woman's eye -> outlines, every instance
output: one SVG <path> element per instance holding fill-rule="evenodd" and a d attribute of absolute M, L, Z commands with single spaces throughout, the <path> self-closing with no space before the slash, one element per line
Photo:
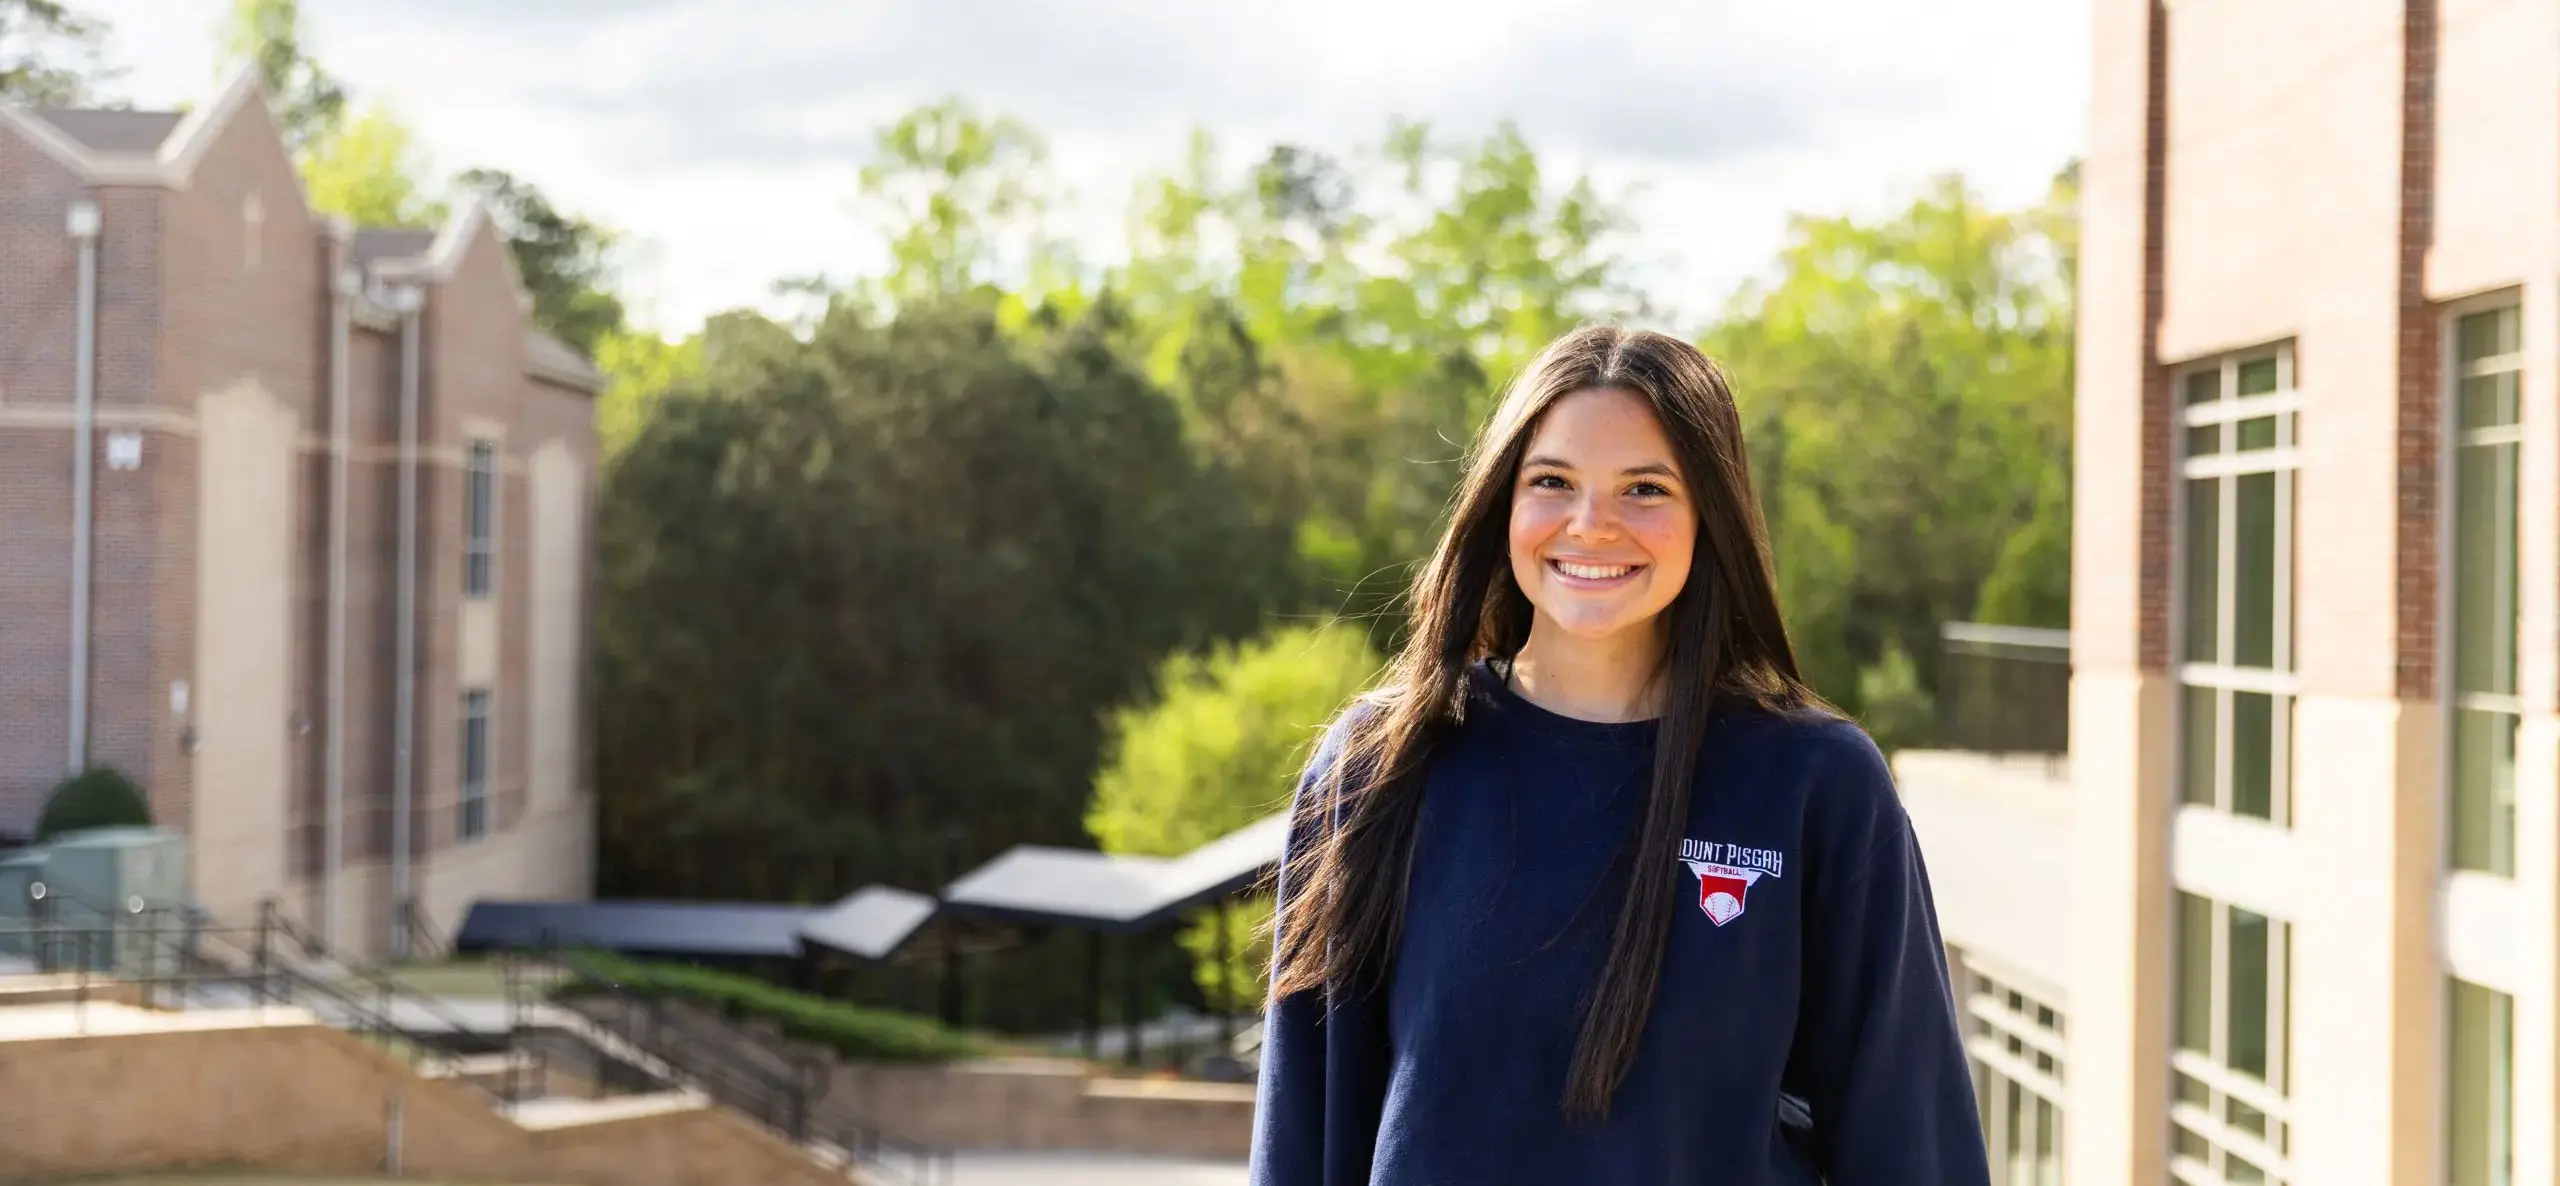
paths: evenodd
<path fill-rule="evenodd" d="M 1629 493 L 1635 497 L 1646 498 L 1668 497 L 1670 492 L 1664 487 L 1658 484 L 1649 482 L 1640 482 L 1631 488 Z"/>
<path fill-rule="evenodd" d="M 1532 488 L 1545 489 L 1566 489 L 1570 486 L 1561 476 L 1553 474 L 1542 474 L 1531 478 L 1528 483 Z"/>

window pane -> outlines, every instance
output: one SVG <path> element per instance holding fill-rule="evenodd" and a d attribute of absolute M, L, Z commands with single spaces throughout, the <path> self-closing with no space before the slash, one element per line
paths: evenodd
<path fill-rule="evenodd" d="M 2519 375 L 2514 370 L 2460 378 L 2458 389 L 2458 422 L 2461 428 L 2479 428 L 2519 423 Z"/>
<path fill-rule="evenodd" d="M 2185 657 L 2191 661 L 2213 662 L 2219 659 L 2217 626 L 2218 622 L 2220 479 L 2197 479 L 2188 481 L 2184 541 L 2185 589 Z"/>
<path fill-rule="evenodd" d="M 2030 1151 L 2026 1145 L 2031 1134 L 2023 1115 L 2025 1092 L 2014 1082 L 2004 1083 L 2006 1129 L 2005 1148 L 2009 1182 L 2023 1186 L 2031 1181 Z"/>
<path fill-rule="evenodd" d="M 2273 779 L 2273 698 L 2263 693 L 2233 692 L 2231 811 L 2236 814 L 2271 820 Z"/>
<path fill-rule="evenodd" d="M 2276 358 L 2271 355 L 2242 362 L 2238 369 L 2238 394 L 2242 397 L 2272 393 L 2277 390 L 2278 367 Z"/>
<path fill-rule="evenodd" d="M 2270 1180 L 2262 1169 L 2240 1158 L 2226 1152 L 2224 1156 L 2224 1180 L 2236 1186 L 2261 1186 Z"/>
<path fill-rule="evenodd" d="M 2226 1120 L 2238 1130 L 2250 1133 L 2263 1139 L 2268 1133 L 2266 1113 L 2235 1098 L 2229 1098 L 2225 1100 Z"/>
<path fill-rule="evenodd" d="M 2513 1001 L 2507 995 L 2457 980 L 2452 982 L 2449 998 L 2450 1040 L 2448 1044 L 2449 1180 L 2452 1186 L 2513 1186 Z"/>
<path fill-rule="evenodd" d="M 2212 937 L 2213 904 L 2207 900 L 2184 892 L 2180 893 L 2179 958 L 2178 1045 L 2184 1049 L 2211 1054 L 2213 984 Z"/>
<path fill-rule="evenodd" d="M 2268 1032 L 2270 993 L 2270 919 L 2233 906 L 2229 918 L 2228 1032 L 2226 1066 L 2264 1080 L 2268 1078 Z"/>
<path fill-rule="evenodd" d="M 2209 807 L 2218 805 L 2217 786 L 2219 705 L 2221 692 L 2211 687 L 2187 686 L 2182 691 L 2184 714 L 2181 743 L 2185 750 L 2182 798 L 2183 802 Z"/>
<path fill-rule="evenodd" d="M 2035 1186 L 2059 1186 L 2061 1181 L 2060 1140 L 2060 1125 L 2056 1107 L 2049 1101 L 2039 1098 L 2035 1104 L 2036 1145 L 2038 1152 Z"/>
<path fill-rule="evenodd" d="M 2492 710 L 2458 709 L 2455 714 L 2451 859 L 2456 868 L 2513 876 L 2514 867 L 2515 790 L 2514 773 L 2518 717 Z"/>
<path fill-rule="evenodd" d="M 2203 425 L 2186 428 L 2186 454 L 2191 457 L 2211 456 L 2220 452 L 2220 442 L 2222 429 L 2220 425 Z"/>
<path fill-rule="evenodd" d="M 2238 443 L 2237 448 L 2240 452 L 2275 448 L 2277 441 L 2277 421 L 2275 417 L 2269 416 L 2243 420 L 2237 424 Z"/>
<path fill-rule="evenodd" d="M 2490 357 L 2520 352 L 2520 320 L 2518 306 L 2507 307 L 2464 316 L 2458 321 L 2457 348 L 2459 360 L 2467 363 Z"/>
<path fill-rule="evenodd" d="M 2200 1136 L 2181 1125 L 2175 1129 L 2175 1149 L 2178 1156 L 2201 1162 L 2207 1161 L 2210 1153 L 2209 1143 Z"/>
<path fill-rule="evenodd" d="M 2190 405 L 2213 402 L 2221 396 L 2221 370 L 2217 367 L 2190 373 L 2185 380 L 2185 402 Z"/>
<path fill-rule="evenodd" d="M 2265 668 L 2274 666 L 2274 593 L 2276 566 L 2275 500 L 2276 475 L 2269 473 L 2239 475 L 2236 481 L 2236 525 L 2234 639 L 2232 662 L 2240 666 Z"/>
<path fill-rule="evenodd" d="M 2210 1100 L 2210 1089 L 2202 1081 L 2181 1073 L 2176 1075 L 2177 1083 L 2177 1097 L 2180 1102 L 2193 1104 L 2199 1107 L 2209 1106 Z"/>
<path fill-rule="evenodd" d="M 2455 680 L 2457 690 L 2513 694 L 2517 623 L 2517 444 L 2463 446 L 2456 450 L 2455 534 Z"/>

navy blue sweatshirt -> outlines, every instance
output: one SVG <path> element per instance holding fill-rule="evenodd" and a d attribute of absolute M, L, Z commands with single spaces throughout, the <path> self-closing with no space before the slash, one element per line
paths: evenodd
<path fill-rule="evenodd" d="M 1481 662 L 1471 674 L 1467 719 L 1440 740 L 1427 765 L 1402 940 L 1382 991 L 1295 994 L 1268 1010 L 1250 1169 L 1252 1186 L 1987 1186 L 1988 1171 L 1941 942 L 1919 848 L 1877 748 L 1854 724 L 1827 717 L 1721 712 L 1708 727 L 1680 849 L 1636 855 L 1636 873 L 1678 879 L 1682 888 L 1640 1050 L 1603 1123 L 1569 1123 L 1560 1109 L 1587 999 L 1605 955 L 1627 872 L 1611 862 L 1637 826 L 1650 773 L 1655 723 L 1596 723 L 1560 716 L 1517 696 Z M 1339 724 L 1311 762 L 1302 796 L 1339 751 Z M 1796 1122 L 1810 1111 L 1811 1133 L 1781 1122 L 1782 1093 Z"/>

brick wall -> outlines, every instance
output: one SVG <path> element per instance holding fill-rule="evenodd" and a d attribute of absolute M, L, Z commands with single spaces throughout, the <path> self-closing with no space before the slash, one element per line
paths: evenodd
<path fill-rule="evenodd" d="M 143 780 L 164 823 L 185 827 L 195 812 L 194 765 L 171 691 L 183 681 L 193 710 L 220 693 L 199 670 L 199 588 L 222 575 L 222 555 L 199 556 L 202 483 L 195 412 L 199 396 L 252 387 L 294 415 L 298 433 L 291 478 L 284 702 L 267 723 L 260 708 L 243 727 L 284 736 L 283 843 L 291 876 L 307 879 L 322 867 L 327 820 L 328 662 L 333 410 L 329 399 L 331 236 L 309 210 L 270 116 L 254 97 L 220 126 L 185 187 L 120 186 L 95 191 L 103 214 L 98 388 L 102 433 L 132 429 L 145 435 L 140 469 L 99 472 L 92 749 Z M 526 459 L 548 441 L 567 445 L 593 480 L 592 396 L 527 377 L 524 316 L 505 247 L 484 224 L 451 277 L 432 286 L 423 326 L 417 590 L 419 605 L 414 851 L 424 856 L 454 843 L 459 787 L 457 619 L 461 606 L 463 422 L 499 425 L 502 461 L 494 707 L 493 827 L 505 829 L 526 815 L 531 505 Z M 43 793 L 63 773 L 68 735 L 71 366 L 76 253 L 64 225 L 69 204 L 88 190 L 75 174 L 1 126 L 0 133 L 0 471 L 0 834 L 31 827 Z M 398 492 L 399 337 L 375 324 L 351 332 L 343 802 L 348 877 L 375 878 L 390 849 Z M 389 901 L 343 904 L 344 909 L 388 913 Z"/>
<path fill-rule="evenodd" d="M 13 180 L 0 190 L 0 605 L 8 627 L 0 630 L 0 834 L 30 830 L 46 789 L 64 772 L 68 734 L 67 686 L 72 453 L 67 413 L 72 397 L 74 307 L 52 294 L 75 291 L 77 261 L 64 221 L 82 186 L 72 174 L 0 123 L 0 176 Z"/>

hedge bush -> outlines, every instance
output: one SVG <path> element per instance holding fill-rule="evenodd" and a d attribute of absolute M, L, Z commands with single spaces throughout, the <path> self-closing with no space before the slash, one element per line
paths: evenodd
<path fill-rule="evenodd" d="M 586 952 L 566 961 L 576 975 L 558 991 L 567 994 L 597 991 L 599 978 L 637 996 L 677 1000 L 708 1008 L 732 1018 L 769 1021 L 791 1038 L 827 1047 L 846 1059 L 897 1062 L 935 1062 L 978 1056 L 988 1051 L 982 1040 L 927 1017 L 861 1006 L 783 988 L 749 976 L 680 965 L 641 962 Z"/>
<path fill-rule="evenodd" d="M 36 838 L 40 843 L 75 832 L 118 826 L 146 826 L 152 823 L 146 797 L 138 784 L 111 766 L 95 766 L 61 780 L 51 793 L 39 819 Z"/>

